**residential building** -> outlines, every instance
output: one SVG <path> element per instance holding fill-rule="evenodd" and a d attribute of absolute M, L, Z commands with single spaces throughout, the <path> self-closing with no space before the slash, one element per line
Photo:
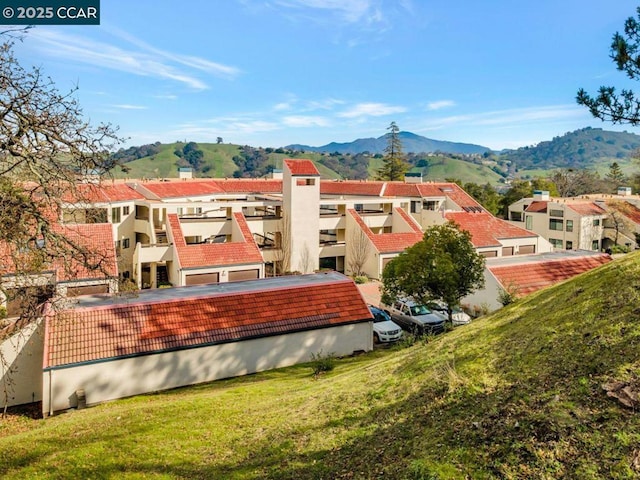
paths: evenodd
<path fill-rule="evenodd" d="M 556 250 L 569 250 L 578 249 L 599 251 L 611 249 L 616 245 L 631 249 L 638 248 L 638 235 L 640 235 L 640 196 L 631 194 L 630 188 L 620 188 L 617 195 L 603 194 L 593 194 L 567 198 L 551 198 L 547 191 L 536 191 L 533 196 L 515 201 L 508 209 L 508 220 L 514 225 L 519 226 L 548 240 Z"/>

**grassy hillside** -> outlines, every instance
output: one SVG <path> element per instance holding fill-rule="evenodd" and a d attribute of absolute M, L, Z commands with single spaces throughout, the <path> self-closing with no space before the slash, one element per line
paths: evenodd
<path fill-rule="evenodd" d="M 515 163 L 520 170 L 571 168 L 586 168 L 603 170 L 605 164 L 607 169 L 610 163 L 617 162 L 624 168 L 630 167 L 632 154 L 640 145 L 640 136 L 626 132 L 607 131 L 600 128 L 592 128 L 588 127 L 564 134 L 549 141 L 541 142 L 534 147 L 525 147 L 503 153 L 502 157 Z"/>
<path fill-rule="evenodd" d="M 323 178 L 335 179 L 340 178 L 364 178 L 368 174 L 371 179 L 376 178 L 376 172 L 382 164 L 382 160 L 368 155 L 336 157 L 332 155 L 313 152 L 297 152 L 279 153 L 268 151 L 265 163 L 281 170 L 283 158 L 305 158 L 313 160 Z M 175 149 L 185 144 L 172 143 L 174 144 L 157 144 L 158 153 L 125 163 L 126 171 L 116 168 L 112 174 L 117 178 L 174 178 L 178 176 L 178 167 L 176 163 L 179 159 L 174 153 Z M 500 176 L 485 166 L 450 158 L 433 157 L 430 168 L 414 169 L 414 171 L 422 171 L 426 180 L 442 180 L 453 177 L 461 179 L 466 182 L 498 184 Z M 232 177 L 238 166 L 233 162 L 233 157 L 240 154 L 240 146 L 231 144 L 197 143 L 198 147 L 203 153 L 202 171 L 196 172 L 196 177 Z"/>
<path fill-rule="evenodd" d="M 486 166 L 473 163 L 458 159 L 443 157 L 426 157 L 429 161 L 429 166 L 422 168 L 415 167 L 410 171 L 415 172 L 422 172 L 424 179 L 435 181 L 443 181 L 448 178 L 456 178 L 462 180 L 463 183 L 476 183 L 482 185 L 488 183 L 492 185 L 498 185 L 502 177 Z"/>
<path fill-rule="evenodd" d="M 640 360 L 640 254 L 633 254 L 556 287 L 542 291 L 499 312 L 413 347 L 385 349 L 361 356 L 339 360 L 334 371 L 314 379 L 310 366 L 301 366 L 159 394 L 136 397 L 39 421 L 16 417 L 0 422 L 0 475 L 4 478 L 229 478 L 233 479 L 390 478 L 427 479 L 551 478 L 608 479 L 637 478 L 640 474 L 640 415 L 606 395 L 601 385 L 612 380 L 629 381 L 632 389 L 638 388 Z"/>

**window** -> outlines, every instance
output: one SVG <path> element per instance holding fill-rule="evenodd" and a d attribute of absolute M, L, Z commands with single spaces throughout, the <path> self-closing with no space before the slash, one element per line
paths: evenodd
<path fill-rule="evenodd" d="M 315 178 L 307 178 L 306 181 L 306 185 L 312 186 L 315 185 Z"/>
<path fill-rule="evenodd" d="M 599 250 L 599 240 L 593 240 L 592 243 L 592 250 Z"/>
<path fill-rule="evenodd" d="M 552 209 L 549 210 L 549 215 L 553 217 L 563 217 L 564 213 L 562 210 Z"/>
<path fill-rule="evenodd" d="M 126 238 L 122 240 L 122 245 L 123 249 L 126 249 L 130 247 L 130 239 L 128 238 Z"/>
<path fill-rule="evenodd" d="M 525 218 L 525 228 L 528 230 L 532 230 L 533 217 L 530 215 L 526 215 Z"/>
<path fill-rule="evenodd" d="M 549 238 L 549 241 L 554 248 L 557 248 L 562 249 L 563 245 L 563 241 L 561 239 L 557 239 Z"/>
<path fill-rule="evenodd" d="M 593 220 L 593 224 L 594 228 L 596 226 L 600 226 L 600 219 L 595 219 Z"/>
<path fill-rule="evenodd" d="M 563 220 L 554 219 L 550 219 L 549 222 L 549 230 L 562 231 L 563 229 Z"/>
<path fill-rule="evenodd" d="M 427 201 L 423 201 L 423 209 L 426 210 L 435 211 L 437 210 L 439 206 L 439 202 L 438 201 L 434 201 L 426 200 Z"/>
<path fill-rule="evenodd" d="M 419 206 L 421 202 L 417 201 L 411 201 L 411 213 L 419 213 L 420 209 L 419 210 Z"/>
<path fill-rule="evenodd" d="M 572 242 L 573 241 L 566 241 L 566 249 L 568 250 L 572 250 L 573 247 Z"/>
<path fill-rule="evenodd" d="M 510 220 L 512 221 L 516 221 L 521 222 L 522 220 L 522 212 L 511 211 L 510 214 Z"/>
<path fill-rule="evenodd" d="M 115 207 L 117 208 L 112 208 L 112 223 L 120 223 L 121 219 L 121 208 L 119 207 Z"/>
<path fill-rule="evenodd" d="M 128 206 L 123 206 L 122 209 L 122 214 L 125 215 L 129 215 L 130 211 L 130 207 Z"/>
<path fill-rule="evenodd" d="M 573 220 L 566 220 L 566 231 L 569 232 L 573 232 Z"/>

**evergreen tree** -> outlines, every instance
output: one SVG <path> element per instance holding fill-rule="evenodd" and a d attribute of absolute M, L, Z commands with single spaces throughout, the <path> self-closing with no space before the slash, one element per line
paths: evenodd
<path fill-rule="evenodd" d="M 378 179 L 392 181 L 403 180 L 405 173 L 409 170 L 410 166 L 404 159 L 404 155 L 402 151 L 402 145 L 399 136 L 399 129 L 395 122 L 391 122 L 390 126 L 386 129 L 390 132 L 387 135 L 387 145 L 383 159 L 383 166 L 377 171 Z"/>
<path fill-rule="evenodd" d="M 614 189 L 617 189 L 617 187 L 622 186 L 626 181 L 626 177 L 623 173 L 618 163 L 614 162 L 610 165 L 609 172 L 605 175 L 605 179 L 611 184 Z"/>
<path fill-rule="evenodd" d="M 602 120 L 620 124 L 628 123 L 635 126 L 640 124 L 640 100 L 631 89 L 622 89 L 618 95 L 614 87 L 601 86 L 597 96 L 592 97 L 582 89 L 578 91 L 576 99 L 578 104 L 586 106 L 593 116 Z M 612 39 L 610 56 L 615 63 L 618 70 L 624 72 L 631 79 L 638 79 L 640 75 L 640 21 L 640 6 L 637 10 L 638 20 L 630 16 L 626 21 L 624 28 L 624 35 L 616 32 Z"/>

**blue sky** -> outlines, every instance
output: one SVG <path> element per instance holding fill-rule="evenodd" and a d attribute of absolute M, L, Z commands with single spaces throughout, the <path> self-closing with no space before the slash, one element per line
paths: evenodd
<path fill-rule="evenodd" d="M 22 64 L 41 66 L 63 91 L 78 85 L 77 96 L 86 116 L 93 122 L 112 122 L 131 145 L 182 140 L 206 142 L 222 137 L 225 142 L 271 147 L 297 143 L 315 146 L 383 135 L 392 120 L 405 130 L 435 139 L 474 143 L 497 149 L 531 145 L 585 126 L 636 131 L 631 127 L 613 127 L 591 117 L 584 107 L 575 104 L 575 92 L 581 87 L 594 94 L 600 85 L 633 86 L 608 58 L 612 34 L 623 29 L 624 19 L 634 15 L 638 3 L 630 0 L 539 0 L 535 1 L 493 0 L 309 0 L 135 1 L 101 0 L 101 26 L 43 26 L 33 29 L 15 49 Z"/>

